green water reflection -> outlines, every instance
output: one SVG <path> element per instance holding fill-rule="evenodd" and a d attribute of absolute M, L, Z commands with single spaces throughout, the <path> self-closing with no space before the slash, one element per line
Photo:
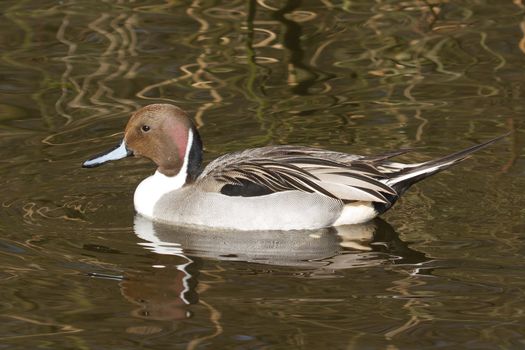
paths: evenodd
<path fill-rule="evenodd" d="M 221 349 L 332 349 L 524 348 L 525 276 L 523 272 L 525 217 L 523 193 L 525 171 L 523 129 L 525 65 L 525 6 L 522 1 L 330 1 L 99 1 L 5 1 L 0 2 L 0 179 L 2 186 L 0 218 L 0 347 L 11 349 L 47 348 L 58 349 L 142 348 Z M 235 234 L 231 232 L 191 232 L 135 222 L 132 201 L 133 188 L 154 169 L 148 161 L 131 159 L 89 171 L 79 168 L 85 158 L 116 143 L 130 113 L 140 106 L 155 102 L 176 103 L 193 114 L 205 143 L 207 160 L 229 151 L 271 144 L 301 144 L 366 155 L 406 147 L 416 148 L 403 159 L 415 162 L 439 156 L 513 130 L 511 138 L 479 153 L 461 165 L 413 187 L 383 220 L 342 232 L 332 229 L 313 232 Z"/>

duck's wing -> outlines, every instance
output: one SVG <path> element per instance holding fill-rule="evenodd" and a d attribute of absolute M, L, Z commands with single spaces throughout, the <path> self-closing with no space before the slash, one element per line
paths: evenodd
<path fill-rule="evenodd" d="M 231 196 L 258 196 L 285 191 L 301 191 L 309 193 L 316 193 L 346 202 L 361 201 L 377 202 L 388 204 L 391 197 L 396 195 L 395 190 L 381 181 L 389 178 L 371 163 L 363 161 L 364 157 L 312 148 L 289 146 L 274 146 L 248 150 L 223 156 L 210 163 L 196 181 L 204 190 L 218 192 Z"/>
<path fill-rule="evenodd" d="M 508 133 L 503 135 L 444 157 L 417 164 L 406 164 L 388 161 L 389 159 L 411 150 L 404 150 L 366 157 L 312 148 L 292 146 L 276 146 L 253 149 L 226 155 L 217 159 L 208 165 L 196 180 L 203 190 L 217 192 L 232 196 L 258 196 L 285 191 L 301 191 L 311 193 L 316 193 L 346 202 L 359 201 L 373 202 L 381 205 L 374 205 L 378 211 L 383 212 L 387 209 L 413 184 L 431 175 L 439 172 L 467 158 L 473 153 L 509 135 Z"/>

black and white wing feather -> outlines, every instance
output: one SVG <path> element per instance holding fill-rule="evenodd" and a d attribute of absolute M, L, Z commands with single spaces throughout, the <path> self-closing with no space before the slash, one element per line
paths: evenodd
<path fill-rule="evenodd" d="M 417 164 L 406 164 L 389 161 L 392 158 L 403 154 L 411 150 L 401 150 L 380 155 L 365 157 L 313 148 L 292 146 L 273 146 L 247 150 L 219 157 L 208 165 L 196 180 L 203 190 L 220 193 L 231 196 L 260 196 L 283 191 L 301 191 L 309 193 L 316 193 L 348 203 L 356 201 L 371 201 L 379 212 L 384 212 L 413 184 L 431 175 L 441 171 L 467 158 L 473 153 L 507 136 L 507 134 L 440 158 Z"/>
<path fill-rule="evenodd" d="M 388 177 L 369 163 L 364 161 L 362 157 L 312 148 L 288 146 L 276 146 L 249 150 L 231 154 L 217 159 L 208 165 L 197 180 L 208 181 L 208 189 L 218 191 L 226 195 L 241 196 L 256 196 L 285 191 L 301 191 L 311 193 L 316 193 L 346 202 L 363 201 L 377 202 L 388 204 L 391 197 L 396 195 L 396 191 L 383 182 Z M 213 178 L 213 183 L 210 187 L 209 180 Z"/>

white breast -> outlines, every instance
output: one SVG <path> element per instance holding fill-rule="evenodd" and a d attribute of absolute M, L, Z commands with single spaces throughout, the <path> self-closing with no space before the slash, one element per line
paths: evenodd
<path fill-rule="evenodd" d="M 136 211 L 140 214 L 149 218 L 153 218 L 153 212 L 156 204 L 162 196 L 183 186 L 186 178 L 186 173 L 182 174 L 182 170 L 178 175 L 172 177 L 168 177 L 157 171 L 155 174 L 147 178 L 140 183 L 136 189 L 134 195 L 134 206 Z"/>
<path fill-rule="evenodd" d="M 188 159 L 193 139 L 193 134 L 190 128 L 188 132 L 188 141 L 182 166 L 179 172 L 176 176 L 166 176 L 158 171 L 153 175 L 147 178 L 140 183 L 136 189 L 134 195 L 134 206 L 136 211 L 143 216 L 150 218 L 154 218 L 154 207 L 162 196 L 168 193 L 181 188 L 185 184 L 187 176 Z"/>

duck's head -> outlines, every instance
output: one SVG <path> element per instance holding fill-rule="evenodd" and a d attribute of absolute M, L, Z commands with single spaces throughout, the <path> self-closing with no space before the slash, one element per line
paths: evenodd
<path fill-rule="evenodd" d="M 176 176 L 183 168 L 193 179 L 198 173 L 202 158 L 202 144 L 196 128 L 183 110 L 173 105 L 167 104 L 153 104 L 141 108 L 132 115 L 125 129 L 124 138 L 118 146 L 108 151 L 95 156 L 84 162 L 82 166 L 88 168 L 95 167 L 112 160 L 116 160 L 131 156 L 141 156 L 152 160 L 158 167 L 158 171 L 167 176 Z"/>

